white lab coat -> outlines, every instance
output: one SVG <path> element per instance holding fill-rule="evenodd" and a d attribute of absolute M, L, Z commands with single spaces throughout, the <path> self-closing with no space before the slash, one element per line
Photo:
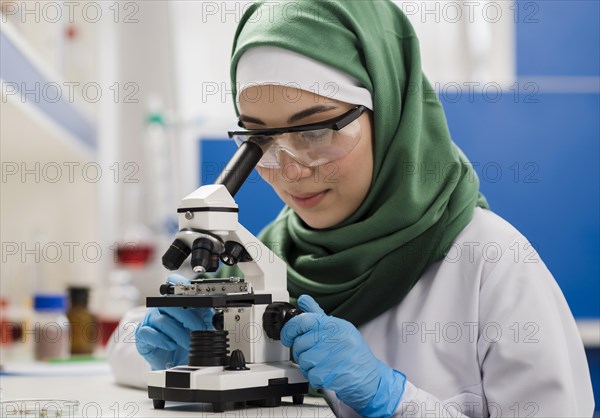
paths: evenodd
<path fill-rule="evenodd" d="M 407 375 L 405 392 L 396 412 L 396 417 L 445 416 L 496 417 L 500 416 L 573 417 L 593 416 L 594 402 L 589 372 L 582 342 L 573 317 L 559 287 L 535 250 L 515 228 L 492 212 L 476 208 L 473 219 L 456 238 L 447 258 L 431 265 L 401 303 L 359 328 L 373 352 L 383 362 Z M 149 367 L 137 353 L 134 344 L 122 341 L 128 332 L 121 331 L 121 341 L 111 340 L 108 357 L 118 383 L 145 388 Z M 332 393 L 327 392 L 330 405 L 338 417 L 358 416 Z M 138 309 L 122 320 L 121 329 L 129 322 L 139 322 L 143 316 L 143 309 Z"/>

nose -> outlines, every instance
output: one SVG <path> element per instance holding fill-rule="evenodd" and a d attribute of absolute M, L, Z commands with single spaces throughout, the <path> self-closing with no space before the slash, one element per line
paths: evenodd
<path fill-rule="evenodd" d="M 298 181 L 303 178 L 310 177 L 312 174 L 313 169 L 303 164 L 299 161 L 291 154 L 286 150 L 283 149 L 278 151 L 278 160 L 280 167 L 282 175 L 286 181 L 291 182 Z"/>

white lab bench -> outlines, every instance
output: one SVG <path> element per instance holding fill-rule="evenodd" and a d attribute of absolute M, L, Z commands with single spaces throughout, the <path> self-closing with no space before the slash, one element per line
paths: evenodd
<path fill-rule="evenodd" d="M 139 417 L 163 417 L 176 418 L 195 417 L 252 418 L 256 417 L 271 418 L 282 417 L 331 418 L 335 417 L 323 398 L 305 397 L 304 405 L 293 405 L 291 398 L 283 398 L 281 406 L 274 408 L 263 408 L 253 407 L 231 410 L 221 413 L 213 413 L 209 404 L 167 402 L 164 410 L 155 410 L 145 390 L 119 386 L 115 384 L 106 364 L 100 363 L 91 366 L 72 364 L 67 366 L 61 365 L 56 367 L 56 373 L 52 373 L 53 365 L 39 366 L 40 373 L 34 374 L 33 369 L 13 375 L 4 373 L 0 376 L 0 390 L 1 402 L 0 417 L 34 417 L 55 418 L 58 404 L 65 405 L 64 401 L 78 401 L 77 412 L 73 412 L 72 404 L 63 408 L 61 418 L 84 417 L 104 417 L 108 418 Z M 25 406 L 34 410 L 26 414 L 18 412 Z M 33 400 L 25 404 L 25 399 Z M 5 371 L 10 373 L 10 367 Z M 45 405 L 47 411 L 42 411 Z"/>

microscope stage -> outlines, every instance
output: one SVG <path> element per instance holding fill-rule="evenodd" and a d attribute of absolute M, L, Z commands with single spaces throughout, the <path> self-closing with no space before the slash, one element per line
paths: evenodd
<path fill-rule="evenodd" d="M 234 295 L 193 296 L 187 296 L 173 295 L 154 297 L 146 297 L 146 307 L 231 307 L 258 305 L 269 305 L 272 301 L 272 294 L 236 294 Z"/>

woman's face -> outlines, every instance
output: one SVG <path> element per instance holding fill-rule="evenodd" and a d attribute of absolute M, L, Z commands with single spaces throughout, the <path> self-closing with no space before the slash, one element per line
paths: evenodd
<path fill-rule="evenodd" d="M 371 111 L 367 111 L 358 118 L 361 128 L 361 136 L 356 146 L 341 159 L 316 167 L 306 167 L 285 152 L 280 153 L 280 168 L 269 168 L 257 167 L 260 174 L 274 189 L 281 199 L 310 227 L 319 229 L 332 227 L 341 222 L 353 213 L 363 201 L 371 184 L 373 168 L 373 161 Z M 259 129 L 295 126 L 324 121 L 343 114 L 356 106 L 301 90 L 289 87 L 271 85 L 251 86 L 244 90 L 240 96 L 240 119 L 247 129 Z"/>

